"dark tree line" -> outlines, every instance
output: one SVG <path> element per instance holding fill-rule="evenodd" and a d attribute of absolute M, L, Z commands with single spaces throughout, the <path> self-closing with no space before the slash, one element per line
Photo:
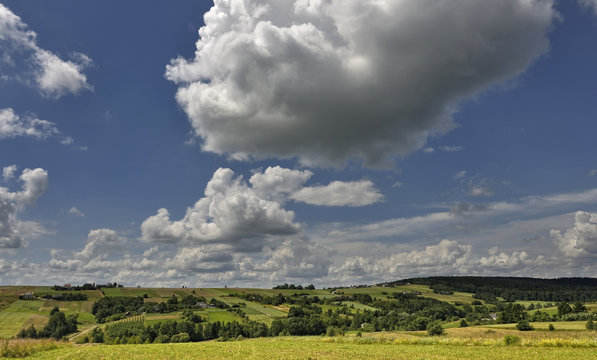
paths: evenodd
<path fill-rule="evenodd" d="M 312 284 L 308 285 L 304 287 L 302 285 L 298 285 L 290 284 L 284 283 L 286 284 L 274 286 L 272 289 L 279 289 L 304 290 L 302 289 L 309 290 L 315 290 L 315 286 Z"/>
<path fill-rule="evenodd" d="M 256 293 L 232 293 L 228 295 L 232 297 L 237 297 L 247 301 L 255 302 L 266 305 L 272 305 L 277 306 L 285 303 L 293 305 L 309 305 L 313 303 L 324 303 L 323 299 L 322 299 L 317 296 L 309 296 L 306 294 L 294 294 L 291 296 L 284 296 L 283 294 L 279 293 L 273 296 L 263 295 Z"/>
<path fill-rule="evenodd" d="M 55 285 L 51 288 L 56 291 L 65 291 L 72 290 L 76 291 L 87 290 L 99 290 L 103 288 L 122 288 L 123 286 L 124 285 L 120 284 L 116 283 L 99 284 L 91 283 L 86 283 L 80 286 L 79 285 L 75 286 L 68 287 L 57 285 Z"/>
<path fill-rule="evenodd" d="M 515 277 L 490 277 L 456 276 L 454 277 L 434 277 L 405 279 L 387 284 L 392 285 L 416 284 L 425 285 L 441 291 L 462 291 L 476 294 L 476 298 L 491 302 L 495 302 L 499 296 L 507 301 L 528 300 L 559 302 L 563 301 L 570 302 L 580 301 L 584 302 L 597 300 L 597 278 L 568 278 L 546 279 Z"/>

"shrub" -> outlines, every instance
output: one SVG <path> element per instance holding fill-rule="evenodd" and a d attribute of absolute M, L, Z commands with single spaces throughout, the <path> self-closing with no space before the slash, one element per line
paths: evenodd
<path fill-rule="evenodd" d="M 468 327 L 468 324 L 465 319 L 462 319 L 460 322 L 460 327 Z"/>
<path fill-rule="evenodd" d="M 554 331 L 555 329 L 554 325 L 550 323 L 549 326 L 549 331 Z"/>
<path fill-rule="evenodd" d="M 520 331 L 530 331 L 534 330 L 533 326 L 527 321 L 525 320 L 521 320 L 523 321 L 518 322 L 516 326 L 516 328 Z"/>
<path fill-rule="evenodd" d="M 362 333 L 363 332 L 359 331 L 356 333 L 356 337 L 362 337 Z"/>
<path fill-rule="evenodd" d="M 155 338 L 154 343 L 166 343 L 170 342 L 170 336 L 166 335 L 159 335 Z"/>
<path fill-rule="evenodd" d="M 39 334 L 33 325 L 34 324 L 30 324 L 28 327 L 24 328 L 17 334 L 17 338 L 37 338 Z"/>
<path fill-rule="evenodd" d="M 335 336 L 344 335 L 344 331 L 341 329 L 335 326 L 328 326 L 326 333 L 326 336 L 330 336 L 331 337 Z"/>
<path fill-rule="evenodd" d="M 90 334 L 91 338 L 91 342 L 96 343 L 103 343 L 104 341 L 104 333 L 101 329 L 96 327 L 96 328 L 93 329 Z"/>
<path fill-rule="evenodd" d="M 592 330 L 596 329 L 596 327 L 592 319 L 588 319 L 590 320 L 587 320 L 586 325 L 586 329 L 588 330 Z"/>
<path fill-rule="evenodd" d="M 174 343 L 182 343 L 189 342 L 190 340 L 190 335 L 187 333 L 178 333 L 180 334 L 176 334 L 171 337 L 170 341 Z"/>
<path fill-rule="evenodd" d="M 438 336 L 443 334 L 444 332 L 444 330 L 440 322 L 434 322 L 430 324 L 429 324 L 427 328 L 427 332 L 429 336 Z"/>
<path fill-rule="evenodd" d="M 505 335 L 503 340 L 505 345 L 509 346 L 512 345 L 517 345 L 521 343 L 521 338 L 515 335 L 513 335 L 507 334 L 509 335 Z"/>
<path fill-rule="evenodd" d="M 563 315 L 560 317 L 560 321 L 585 321 L 592 318 L 592 317 L 591 313 L 587 312 L 580 312 L 576 313 L 571 313 Z"/>

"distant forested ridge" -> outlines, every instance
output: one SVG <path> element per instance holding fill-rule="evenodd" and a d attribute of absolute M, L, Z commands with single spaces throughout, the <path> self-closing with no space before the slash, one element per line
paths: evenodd
<path fill-rule="evenodd" d="M 558 302 L 562 301 L 571 302 L 580 301 L 584 302 L 591 301 L 597 301 L 597 278 L 565 278 L 545 279 L 522 277 L 487 277 L 465 276 L 455 276 L 453 277 L 431 277 L 406 279 L 388 283 L 386 285 L 394 285 L 415 284 L 426 285 L 435 290 L 442 291 L 457 291 L 474 293 L 476 298 L 491 302 L 495 302 L 499 296 L 507 301 L 523 300 L 554 301 Z"/>

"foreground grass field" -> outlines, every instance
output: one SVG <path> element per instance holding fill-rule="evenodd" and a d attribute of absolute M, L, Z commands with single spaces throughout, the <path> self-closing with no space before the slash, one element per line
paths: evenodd
<path fill-rule="evenodd" d="M 350 337 L 340 338 L 310 337 L 280 337 L 276 338 L 246 339 L 241 341 L 174 344 L 124 345 L 90 345 L 82 346 L 64 345 L 48 350 L 42 349 L 27 359 L 56 359 L 173 359 L 410 359 L 550 359 L 590 359 L 597 358 L 597 344 L 588 342 L 574 346 L 565 343 L 555 344 L 530 343 L 514 346 L 507 346 L 499 341 L 486 341 L 484 345 L 475 345 L 446 338 L 421 338 L 417 340 L 396 339 L 394 340 Z"/>

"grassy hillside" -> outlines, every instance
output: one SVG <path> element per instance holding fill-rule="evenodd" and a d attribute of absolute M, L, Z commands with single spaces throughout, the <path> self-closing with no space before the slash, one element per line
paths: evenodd
<path fill-rule="evenodd" d="M 140 306 L 146 306 L 145 314 L 128 320 L 140 322 L 145 326 L 155 326 L 167 321 L 175 321 L 175 327 L 189 317 L 189 307 L 156 311 L 157 305 L 163 305 L 192 296 L 205 304 L 213 302 L 223 304 L 221 309 L 211 306 L 193 306 L 190 313 L 199 315 L 203 324 L 211 323 L 215 325 L 235 322 L 242 324 L 251 321 L 262 323 L 270 327 L 281 321 L 288 327 L 289 313 L 294 316 L 291 310 L 303 309 L 305 313 L 298 315 L 308 320 L 310 311 L 317 310 L 324 321 L 323 334 L 329 325 L 353 335 L 358 330 L 368 335 L 384 329 L 393 334 L 398 330 L 411 330 L 409 334 L 415 334 L 433 321 L 438 321 L 456 337 L 458 331 L 466 333 L 482 327 L 487 333 L 514 330 L 516 324 L 496 324 L 495 316 L 507 303 L 486 302 L 471 292 L 459 291 L 449 287 L 465 288 L 470 285 L 460 278 L 438 278 L 437 282 L 426 284 L 404 282 L 371 286 L 325 289 L 188 288 L 164 288 L 112 287 L 93 290 L 62 290 L 44 286 L 20 286 L 0 287 L 0 338 L 12 338 L 24 328 L 32 324 L 39 330 L 48 322 L 50 311 L 56 307 L 67 315 L 78 314 L 78 332 L 68 337 L 78 342 L 91 339 L 91 331 L 96 328 L 104 330 L 122 317 L 127 318 L 123 309 L 120 318 L 106 318 L 108 323 L 98 324 L 92 312 L 93 304 L 103 298 L 119 298 L 138 299 Z M 552 339 L 558 333 L 564 337 L 584 331 L 585 321 L 559 321 L 555 323 L 556 333 L 548 331 L 549 323 L 556 321 L 558 310 L 554 302 L 535 300 L 518 300 L 513 303 L 533 310 L 526 310 L 530 321 L 537 309 L 550 319 L 545 322 L 533 322 L 534 334 L 543 334 Z M 69 301 L 47 298 L 66 293 L 86 294 L 87 300 Z M 423 306 L 435 309 L 438 313 L 426 312 L 426 308 L 418 308 L 416 303 L 409 303 L 414 299 L 430 299 Z M 521 285 L 532 281 L 528 279 L 519 279 L 508 285 L 504 285 L 505 289 L 520 289 Z M 597 312 L 597 302 L 586 302 L 586 313 Z M 31 292 L 38 298 L 34 300 L 23 300 L 18 297 Z M 469 328 L 459 329 L 465 313 Z M 488 283 L 495 284 L 504 282 L 502 278 L 490 278 Z M 587 291 L 587 280 L 577 280 L 581 287 Z M 217 338 L 222 334 L 212 337 L 196 337 L 194 341 Z M 564 286 L 571 293 L 575 291 L 573 284 Z M 283 335 L 296 334 L 289 328 L 290 332 L 282 331 Z M 376 320 L 387 316 L 393 317 L 389 320 Z M 556 289 L 562 282 L 557 282 L 551 289 Z M 479 278 L 474 278 L 474 284 L 479 285 Z M 315 323 L 304 326 L 320 326 Z M 281 297 L 284 301 L 273 301 Z M 573 318 L 559 320 L 581 320 Z M 131 315 L 142 314 L 133 311 Z M 587 295 L 593 292 L 588 288 Z M 317 335 L 323 332 L 310 332 Z"/>

